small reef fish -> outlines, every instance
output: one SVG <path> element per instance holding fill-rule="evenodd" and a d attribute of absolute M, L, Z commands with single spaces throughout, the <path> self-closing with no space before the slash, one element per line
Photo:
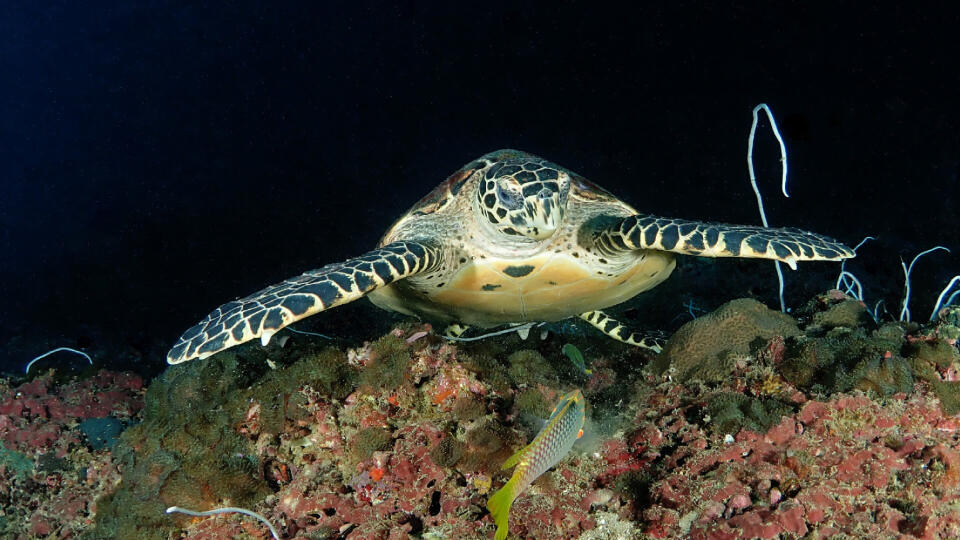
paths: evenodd
<path fill-rule="evenodd" d="M 562 351 L 581 372 L 587 375 L 592 375 L 592 370 L 587 368 L 584 357 L 580 350 L 575 346 L 568 343 L 563 346 Z"/>
<path fill-rule="evenodd" d="M 489 498 L 487 506 L 497 526 L 495 540 L 504 540 L 508 533 L 508 523 L 509 511 L 514 500 L 539 476 L 557 463 L 569 452 L 575 441 L 582 436 L 585 417 L 585 400 L 580 390 L 575 390 L 562 396 L 543 429 L 538 434 L 531 443 L 513 455 L 502 465 L 502 470 L 516 466 L 514 473 L 506 484 Z"/>

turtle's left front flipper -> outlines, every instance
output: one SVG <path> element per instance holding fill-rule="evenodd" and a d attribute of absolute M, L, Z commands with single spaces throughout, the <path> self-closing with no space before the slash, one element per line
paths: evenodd
<path fill-rule="evenodd" d="M 231 347 L 259 337 L 265 346 L 274 333 L 286 326 L 311 315 L 357 299 L 378 288 L 410 276 L 434 270 L 441 265 L 441 252 L 429 243 L 406 241 L 398 241 L 342 263 L 328 265 L 266 288 L 245 298 L 227 303 L 219 307 L 198 324 L 186 331 L 168 353 L 168 363 L 177 364 L 196 358 L 204 358 Z"/>
<path fill-rule="evenodd" d="M 795 270 L 797 261 L 837 261 L 855 256 L 854 250 L 831 238 L 814 233 L 792 228 L 769 228 L 754 226 L 701 222 L 644 215 L 634 215 L 609 223 L 593 232 L 594 243 L 599 250 L 613 253 L 627 250 L 650 249 L 704 257 L 730 257 L 771 259 L 782 261 Z"/>

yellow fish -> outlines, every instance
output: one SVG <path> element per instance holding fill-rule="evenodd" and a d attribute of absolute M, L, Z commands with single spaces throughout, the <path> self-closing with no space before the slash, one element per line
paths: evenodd
<path fill-rule="evenodd" d="M 497 526 L 495 540 L 504 540 L 508 533 L 508 520 L 510 507 L 515 499 L 539 476 L 557 463 L 569 452 L 575 441 L 582 436 L 585 417 L 585 400 L 579 389 L 563 395 L 543 428 L 531 443 L 513 455 L 502 465 L 502 470 L 516 466 L 514 473 L 506 484 L 489 498 L 487 506 Z"/>

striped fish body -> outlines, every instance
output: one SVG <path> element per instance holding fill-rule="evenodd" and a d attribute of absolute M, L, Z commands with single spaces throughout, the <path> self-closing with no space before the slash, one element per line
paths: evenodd
<path fill-rule="evenodd" d="M 563 396 L 553 411 L 546 424 L 531 443 L 510 457 L 501 467 L 505 469 L 516 466 L 515 471 L 506 485 L 491 496 L 487 506 L 497 525 L 496 540 L 502 540 L 507 537 L 509 511 L 513 501 L 537 478 L 565 457 L 577 439 L 582 435 L 585 416 L 585 399 L 578 389 Z"/>

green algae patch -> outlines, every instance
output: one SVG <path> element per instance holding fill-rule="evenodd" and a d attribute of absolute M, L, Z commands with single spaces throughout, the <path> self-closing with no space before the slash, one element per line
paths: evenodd
<path fill-rule="evenodd" d="M 955 415 L 960 413 L 960 381 L 935 381 L 930 383 L 932 389 L 940 401 L 942 411 L 946 415 Z"/>
<path fill-rule="evenodd" d="M 468 471 L 479 471 L 492 474 L 500 470 L 500 466 L 514 451 L 515 445 L 518 449 L 522 445 L 515 432 L 495 419 L 486 419 L 468 429 L 464 435 L 464 455 L 460 461 L 461 469 Z"/>
<path fill-rule="evenodd" d="M 913 362 L 919 365 L 926 365 L 938 369 L 946 369 L 958 362 L 958 355 L 956 347 L 949 344 L 941 340 L 931 341 L 920 341 L 918 340 L 907 344 L 904 348 L 905 355 Z"/>
<path fill-rule="evenodd" d="M 512 353 L 507 359 L 509 364 L 508 373 L 510 377 L 516 385 L 532 385 L 539 384 L 556 385 L 558 381 L 556 372 L 550 363 L 538 351 L 526 349 Z"/>
<path fill-rule="evenodd" d="M 818 311 L 813 314 L 813 318 L 812 325 L 827 330 L 843 327 L 844 328 L 854 328 L 862 326 L 875 326 L 869 313 L 863 303 L 857 300 L 848 298 L 831 305 L 824 311 Z"/>
<path fill-rule="evenodd" d="M 918 378 L 928 383 L 939 400 L 944 414 L 953 415 L 960 413 L 960 381 L 943 380 L 940 372 L 956 371 L 958 364 L 958 353 L 955 347 L 941 340 L 930 341 L 916 340 L 904 348 L 909 353 L 908 360 Z"/>
<path fill-rule="evenodd" d="M 785 379 L 799 387 L 823 394 L 828 394 L 858 390 L 872 393 L 878 396 L 889 396 L 897 392 L 911 392 L 914 382 L 914 371 L 907 360 L 900 355 L 903 340 L 901 332 L 885 327 L 869 333 L 865 328 L 832 330 L 822 337 L 806 337 L 788 342 L 787 351 L 778 369 Z"/>
<path fill-rule="evenodd" d="M 532 415 L 541 418 L 546 418 L 550 415 L 552 408 L 543 395 L 543 393 L 538 390 L 530 388 L 522 391 L 515 396 L 514 404 L 519 413 Z"/>
<path fill-rule="evenodd" d="M 327 348 L 320 352 L 307 354 L 295 363 L 275 375 L 286 380 L 292 379 L 300 384 L 305 384 L 309 385 L 326 397 L 333 399 L 343 399 L 357 387 L 359 377 L 356 368 L 350 365 L 344 353 L 334 348 Z M 289 386 L 290 382 L 285 382 L 279 386 Z"/>
<path fill-rule="evenodd" d="M 467 445 L 473 450 L 483 452 L 493 453 L 499 450 L 509 443 L 512 438 L 512 434 L 510 430 L 495 420 L 489 419 L 479 424 L 466 432 L 465 437 Z"/>
<path fill-rule="evenodd" d="M 383 428 L 371 427 L 358 430 L 354 435 L 350 441 L 350 446 L 354 459 L 359 462 L 370 458 L 374 452 L 390 450 L 393 446 L 393 439 L 389 430 Z"/>
<path fill-rule="evenodd" d="M 707 411 L 711 417 L 710 424 L 718 433 L 729 434 L 737 433 L 742 427 L 758 433 L 764 433 L 784 416 L 794 412 L 791 406 L 774 399 L 766 398 L 757 398 L 734 392 L 722 392 L 712 397 L 707 406 Z"/>
<path fill-rule="evenodd" d="M 360 385 L 366 387 L 387 390 L 394 390 L 407 381 L 408 368 L 411 361 L 411 356 L 407 344 L 401 339 L 389 333 L 375 342 L 371 347 L 371 360 L 360 375 Z"/>
<path fill-rule="evenodd" d="M 803 315 L 815 321 L 805 329 L 806 335 L 787 341 L 786 353 L 776 368 L 785 379 L 800 388 L 824 395 L 860 390 L 881 398 L 889 397 L 899 392 L 910 393 L 918 381 L 926 383 L 938 398 L 943 412 L 949 415 L 960 413 L 960 383 L 945 379 L 944 373 L 956 372 L 960 359 L 956 347 L 940 336 L 945 325 L 940 325 L 929 335 L 921 335 L 919 326 L 912 323 L 890 322 L 877 327 L 873 321 L 864 319 L 859 302 L 846 301 L 830 302 L 820 297 L 807 306 L 808 311 L 819 305 L 820 312 L 809 311 Z"/>
<path fill-rule="evenodd" d="M 771 381 L 780 380 L 799 390 L 821 396 L 858 391 L 882 399 L 913 391 L 917 382 L 926 383 L 940 401 L 942 409 L 946 414 L 960 413 L 960 382 L 952 380 L 960 365 L 956 347 L 939 336 L 944 324 L 937 326 L 930 335 L 921 335 L 919 325 L 894 322 L 877 325 L 860 302 L 834 293 L 818 296 L 797 312 L 804 327 L 787 315 L 769 309 L 756 301 L 745 299 L 731 301 L 711 313 L 686 324 L 668 341 L 662 354 L 651 363 L 650 371 L 682 382 L 699 381 L 714 384 L 736 379 L 751 371 L 750 364 L 759 363 L 769 372 Z M 786 403 L 788 396 L 766 391 L 767 387 L 761 384 L 752 386 L 747 396 L 722 395 L 719 400 L 708 405 L 711 416 L 724 432 L 734 432 L 741 427 L 762 431 L 793 406 Z"/>
<path fill-rule="evenodd" d="M 909 365 L 903 358 L 893 353 L 885 351 L 882 355 L 870 355 L 860 360 L 848 374 L 844 373 L 837 379 L 838 383 L 837 387 L 864 391 L 875 395 L 887 397 L 897 392 L 909 392 L 913 390 L 914 377 Z"/>
<path fill-rule="evenodd" d="M 143 421 L 127 430 L 120 436 L 114 455 L 123 468 L 122 482 L 113 493 L 99 500 L 95 527 L 85 538 L 166 538 L 189 518 L 163 514 L 166 507 L 210 508 L 227 499 L 236 506 L 249 507 L 272 492 L 253 442 L 258 435 L 273 437 L 281 433 L 291 421 L 308 417 L 300 387 L 309 386 L 326 399 L 342 399 L 354 389 L 358 379 L 356 369 L 349 365 L 344 354 L 334 349 L 307 352 L 294 348 L 285 351 L 276 363 L 290 362 L 289 366 L 270 369 L 264 349 L 246 347 L 218 354 L 206 360 L 172 366 L 149 386 L 146 396 Z"/>
<path fill-rule="evenodd" d="M 467 369 L 476 374 L 478 378 L 482 379 L 499 393 L 507 393 L 511 391 L 511 381 L 501 363 L 497 361 L 496 356 L 490 355 L 490 347 L 470 347 L 471 353 L 461 353 L 459 358 L 462 365 Z"/>
<path fill-rule="evenodd" d="M 459 421 L 463 422 L 475 420 L 487 414 L 487 409 L 485 403 L 479 399 L 473 396 L 458 398 L 455 403 L 452 412 L 454 418 Z"/>
<path fill-rule="evenodd" d="M 357 387 L 358 375 L 356 368 L 348 364 L 345 353 L 333 348 L 328 348 L 318 352 L 291 352 L 301 357 L 287 367 L 267 370 L 257 382 L 246 388 L 239 389 L 224 397 L 228 409 L 244 413 L 243 422 L 248 432 L 278 434 L 282 432 L 287 421 L 301 420 L 309 417 L 304 396 L 298 389 L 308 386 L 322 397 L 333 400 L 343 399 Z M 255 411 L 250 407 L 255 404 Z"/>

